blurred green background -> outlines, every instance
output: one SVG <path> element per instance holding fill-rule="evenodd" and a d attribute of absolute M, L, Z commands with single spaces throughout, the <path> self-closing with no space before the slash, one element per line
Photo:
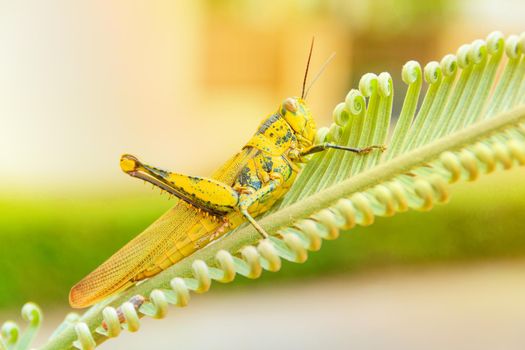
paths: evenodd
<path fill-rule="evenodd" d="M 385 269 L 407 265 L 424 265 L 432 263 L 461 263 L 470 261 L 525 258 L 525 225 L 523 218 L 525 203 L 525 189 L 522 182 L 525 174 L 523 168 L 487 176 L 474 183 L 455 185 L 451 202 L 446 205 L 439 205 L 428 213 L 410 211 L 390 218 L 379 218 L 370 227 L 357 227 L 334 241 L 325 241 L 321 250 L 312 254 L 306 264 L 286 263 L 281 272 L 264 274 L 259 282 L 238 278 L 236 284 L 275 282 L 342 274 L 349 277 L 355 272 L 367 269 Z M 26 300 L 35 300 L 44 305 L 63 306 L 67 301 L 69 288 L 88 272 L 100 264 L 172 205 L 166 196 L 160 196 L 148 186 L 146 194 L 128 195 L 92 195 L 35 198 L 6 198 L 0 203 L 2 232 L 0 239 L 2 266 L 2 283 L 0 287 L 0 308 L 22 305 Z M 219 283 L 214 289 L 221 288 Z"/>
<path fill-rule="evenodd" d="M 0 233 L 0 314 L 11 314 L 29 299 L 60 316 L 66 312 L 69 288 L 174 204 L 165 197 L 121 173 L 117 163 L 121 153 L 133 153 L 153 165 L 190 174 L 207 175 L 246 142 L 262 118 L 273 111 L 284 97 L 299 94 L 311 36 L 317 37 L 311 68 L 315 72 L 334 50 L 338 55 L 313 88 L 308 102 L 320 126 L 330 123 L 332 109 L 358 83 L 362 73 L 389 71 L 396 86 L 394 116 L 399 111 L 405 90 L 400 78 L 402 64 L 413 58 L 425 64 L 497 29 L 507 34 L 522 32 L 525 6 L 521 0 L 402 1 L 386 0 L 348 1 L 209 1 L 68 1 L 64 0 L 13 2 L 0 0 Z M 357 228 L 333 242 L 324 242 L 322 251 L 312 254 L 305 265 L 285 264 L 280 273 L 266 274 L 258 281 L 237 280 L 241 294 L 262 286 L 301 286 L 290 282 L 301 278 L 315 284 L 316 276 L 351 281 L 353 277 L 373 271 L 378 282 L 392 269 L 471 266 L 471 264 L 507 261 L 521 265 L 525 257 L 525 200 L 524 169 L 484 177 L 475 183 L 455 186 L 451 202 L 428 213 L 411 212 L 380 220 L 370 227 Z M 410 348 L 410 340 L 389 341 L 392 348 Z M 387 288 L 373 302 L 385 300 L 391 291 Z M 457 307 L 441 302 L 436 292 L 436 303 L 445 309 Z M 473 295 L 486 286 L 468 290 Z M 364 334 L 374 330 L 365 324 Z M 337 287 L 346 290 L 344 281 Z M 213 288 L 232 290 L 231 286 Z M 427 282 L 415 278 L 415 284 Z M 422 323 L 416 317 L 409 322 Z"/>

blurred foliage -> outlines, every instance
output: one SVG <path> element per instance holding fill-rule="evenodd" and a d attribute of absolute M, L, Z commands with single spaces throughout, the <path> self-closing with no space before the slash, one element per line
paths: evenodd
<path fill-rule="evenodd" d="M 258 23 L 257 18 L 262 18 L 269 23 L 283 21 L 288 23 L 290 15 L 302 19 L 310 17 L 316 19 L 326 16 L 332 19 L 338 19 L 341 24 L 354 31 L 368 32 L 386 37 L 396 35 L 405 34 L 425 36 L 442 27 L 444 21 L 452 18 L 456 12 L 457 2 L 448 0 L 421 1 L 415 0 L 385 0 L 353 1 L 297 0 L 278 3 L 234 0 L 206 0 L 206 4 L 210 13 L 221 14 L 250 23 Z"/>
<path fill-rule="evenodd" d="M 325 241 L 321 250 L 311 255 L 307 263 L 302 265 L 286 263 L 279 274 L 265 273 L 260 283 L 317 276 L 322 274 L 348 272 L 399 265 L 495 258 L 525 257 L 525 224 L 522 219 L 525 197 L 525 187 L 519 186 L 522 169 L 517 172 L 494 175 L 475 184 L 467 184 L 470 190 L 453 194 L 452 202 L 446 206 L 438 206 L 430 213 L 408 212 L 388 219 L 380 218 L 373 226 L 356 228 L 334 241 Z M 2 281 L 0 285 L 0 308 L 20 305 L 28 299 L 42 304 L 51 303 L 65 305 L 70 287 L 127 242 L 174 203 L 153 194 L 149 196 L 129 196 L 106 198 L 99 196 L 63 199 L 4 199 L 0 201 L 0 265 Z M 248 280 L 239 277 L 235 283 L 242 284 Z M 502 188 L 495 185 L 505 183 Z"/>
<path fill-rule="evenodd" d="M 122 246 L 133 236 L 146 227 L 174 202 L 167 202 L 166 197 L 152 196 L 146 198 L 129 196 L 116 198 L 93 197 L 89 198 L 58 198 L 16 199 L 12 198 L 0 200 L 0 209 L 2 213 L 0 217 L 0 274 L 3 280 L 0 284 L 0 308 L 8 306 L 14 303 L 18 305 L 28 300 L 34 300 L 40 303 L 56 301 L 66 304 L 70 287 L 84 275 Z"/>

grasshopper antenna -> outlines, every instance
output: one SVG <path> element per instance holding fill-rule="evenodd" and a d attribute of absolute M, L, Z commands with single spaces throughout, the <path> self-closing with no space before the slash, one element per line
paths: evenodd
<path fill-rule="evenodd" d="M 326 61 L 325 61 L 320 69 L 304 93 L 304 97 L 302 96 L 303 99 L 306 99 L 307 95 L 311 88 L 318 79 L 322 74 L 330 62 L 332 61 L 336 54 L 337 53 L 333 52 Z M 304 90 L 304 85 L 303 87 L 303 92 Z"/>
<path fill-rule="evenodd" d="M 305 89 L 309 67 L 313 49 L 315 38 L 316 37 L 312 37 L 312 39 L 309 53 L 307 63 L 304 77 L 302 86 L 301 99 L 304 99 L 305 97 Z"/>

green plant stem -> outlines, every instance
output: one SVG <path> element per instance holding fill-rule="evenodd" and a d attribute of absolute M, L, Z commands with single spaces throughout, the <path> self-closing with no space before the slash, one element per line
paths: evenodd
<path fill-rule="evenodd" d="M 430 162 L 446 151 L 454 151 L 475 143 L 497 133 L 525 122 L 525 106 L 520 106 L 512 110 L 504 113 L 496 117 L 479 122 L 446 137 L 397 157 L 304 199 L 288 207 L 263 218 L 259 223 L 269 232 L 274 233 L 279 229 L 292 224 L 298 219 L 307 217 L 334 204 L 341 198 L 345 198 L 357 192 L 363 191 L 373 186 L 410 171 L 416 167 Z M 118 306 L 134 295 L 149 295 L 153 289 L 168 288 L 170 281 L 175 277 L 192 277 L 192 263 L 197 259 L 203 260 L 210 265 L 214 265 L 214 258 L 218 251 L 225 250 L 234 253 L 246 245 L 255 244 L 260 238 L 258 233 L 250 226 L 246 226 L 208 246 L 176 264 L 145 282 L 134 287 L 112 299 L 96 305 L 90 309 L 81 317 L 80 321 L 85 322 L 92 331 L 102 323 L 102 310 L 106 305 Z M 41 350 L 71 349 L 76 336 L 73 325 L 68 328 L 44 345 Z M 94 332 L 94 338 L 98 345 L 109 338 Z"/>

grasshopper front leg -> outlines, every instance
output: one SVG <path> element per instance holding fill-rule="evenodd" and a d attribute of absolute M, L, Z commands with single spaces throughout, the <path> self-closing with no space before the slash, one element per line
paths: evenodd
<path fill-rule="evenodd" d="M 387 148 L 383 145 L 374 145 L 366 147 L 360 148 L 356 148 L 344 146 L 339 145 L 330 143 L 321 143 L 323 144 L 313 145 L 308 147 L 304 149 L 300 152 L 300 156 L 306 156 L 315 153 L 321 152 L 326 150 L 330 148 L 335 149 L 348 151 L 360 154 L 366 154 L 370 152 L 374 149 L 377 149 L 383 151 Z"/>

